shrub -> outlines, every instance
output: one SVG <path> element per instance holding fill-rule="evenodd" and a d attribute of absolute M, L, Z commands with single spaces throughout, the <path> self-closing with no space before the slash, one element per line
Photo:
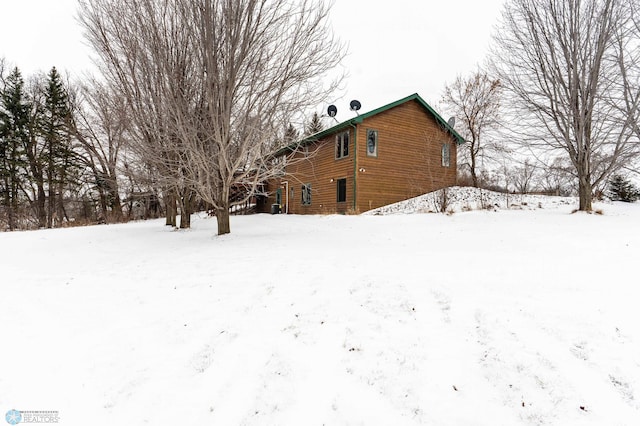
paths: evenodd
<path fill-rule="evenodd" d="M 640 192 L 634 185 L 621 175 L 614 175 L 608 183 L 608 196 L 614 201 L 635 202 L 640 196 Z"/>

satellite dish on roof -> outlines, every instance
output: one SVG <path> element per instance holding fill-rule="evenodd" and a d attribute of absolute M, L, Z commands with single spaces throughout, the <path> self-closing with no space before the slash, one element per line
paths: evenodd
<path fill-rule="evenodd" d="M 453 129 L 455 125 L 455 116 L 451 116 L 453 117 L 450 117 L 447 123 L 449 126 L 449 127 Z"/>
<path fill-rule="evenodd" d="M 337 112 L 337 108 L 334 104 L 328 106 L 327 112 L 328 116 L 332 117 L 337 123 L 338 121 L 336 117 Z"/>
<path fill-rule="evenodd" d="M 350 109 L 353 111 L 357 112 L 361 107 L 361 103 L 357 100 L 352 100 L 350 103 Z"/>

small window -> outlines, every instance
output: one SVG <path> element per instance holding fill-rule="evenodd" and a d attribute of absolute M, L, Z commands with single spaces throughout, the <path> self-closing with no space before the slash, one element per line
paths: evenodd
<path fill-rule="evenodd" d="M 367 152 L 367 156 L 376 157 L 377 157 L 378 139 L 378 131 L 376 130 L 367 130 L 367 147 L 366 145 Z"/>
<path fill-rule="evenodd" d="M 277 156 L 279 157 L 275 157 L 272 161 L 272 166 L 273 168 L 276 172 L 276 176 L 283 176 L 285 173 L 285 165 L 286 165 L 284 156 Z"/>
<path fill-rule="evenodd" d="M 340 159 L 343 158 L 348 157 L 349 153 L 349 131 L 336 135 L 336 159 Z"/>
<path fill-rule="evenodd" d="M 442 145 L 441 155 L 442 157 L 442 166 L 445 167 L 450 167 L 450 144 L 446 143 Z"/>
<path fill-rule="evenodd" d="M 311 205 L 311 184 L 306 184 L 302 185 L 302 192 L 301 190 L 302 198 L 302 205 Z"/>
<path fill-rule="evenodd" d="M 342 178 L 344 179 L 338 179 L 337 182 L 337 202 L 346 202 L 347 191 L 346 182 L 346 178 Z"/>

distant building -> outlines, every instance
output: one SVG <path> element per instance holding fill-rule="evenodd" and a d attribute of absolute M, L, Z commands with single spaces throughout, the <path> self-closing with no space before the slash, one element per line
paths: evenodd
<path fill-rule="evenodd" d="M 266 182 L 264 189 L 264 195 L 257 198 L 257 212 L 270 212 L 273 204 L 279 204 L 283 213 L 302 214 L 345 213 L 359 213 L 393 203 L 456 184 L 457 145 L 465 140 L 416 93 L 397 101 L 338 124 L 326 130 L 310 136 L 275 153 L 274 164 L 283 168 L 281 176 Z"/>

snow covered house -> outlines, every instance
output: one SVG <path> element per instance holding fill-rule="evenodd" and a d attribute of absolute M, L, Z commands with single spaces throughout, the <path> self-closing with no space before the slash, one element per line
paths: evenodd
<path fill-rule="evenodd" d="M 257 212 L 271 212 L 274 204 L 280 205 L 282 213 L 303 214 L 342 213 L 358 213 L 400 201 L 456 184 L 456 172 L 457 146 L 465 141 L 431 106 L 429 106 L 417 93 L 355 117 L 279 150 L 274 156 L 274 164 L 283 168 L 279 177 L 271 180 L 265 184 L 265 195 L 257 198 Z"/>

